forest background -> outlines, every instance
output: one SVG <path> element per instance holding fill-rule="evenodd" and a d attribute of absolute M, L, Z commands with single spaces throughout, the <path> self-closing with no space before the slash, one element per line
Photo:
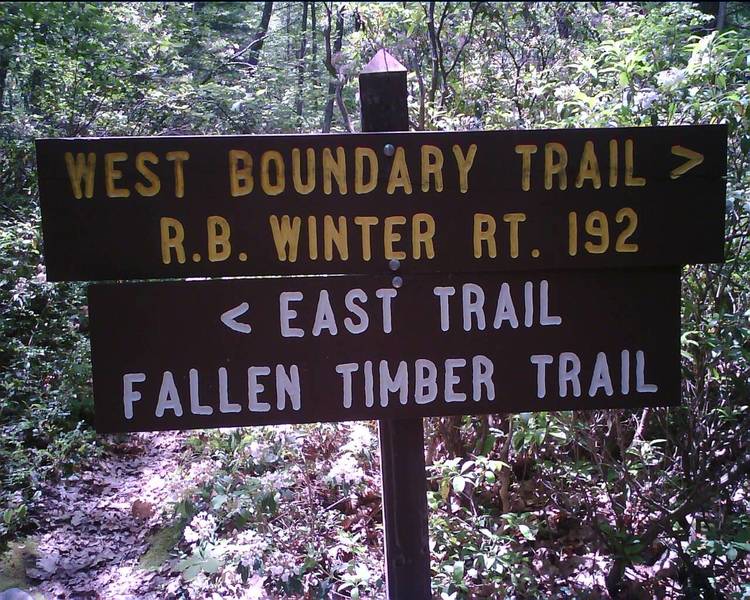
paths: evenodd
<path fill-rule="evenodd" d="M 1 3 L 0 8 L 0 548 L 0 591 L 12 583 L 57 591 L 64 597 L 255 598 L 269 597 L 358 598 L 384 596 L 377 437 L 371 423 L 265 428 L 184 434 L 171 438 L 180 484 L 159 502 L 137 500 L 122 512 L 148 533 L 146 556 L 133 557 L 131 574 L 143 587 L 118 597 L 111 575 L 99 596 L 82 591 L 80 574 L 124 561 L 116 556 L 63 569 L 38 544 L 54 525 L 45 515 L 56 492 L 72 489 L 114 455 L 142 452 L 158 438 L 143 436 L 96 437 L 92 429 L 91 377 L 84 284 L 47 284 L 43 265 L 33 139 L 43 137 L 359 131 L 357 74 L 379 47 L 387 47 L 408 69 L 410 122 L 414 130 L 432 130 L 728 124 L 726 264 L 685 267 L 682 280 L 682 406 L 674 408 L 429 419 L 426 423 L 433 586 L 436 598 L 750 598 L 750 417 L 748 410 L 750 307 L 748 228 L 750 213 L 750 8 L 739 2 L 667 3 L 460 3 L 264 2 L 262 3 Z M 22 554 L 24 567 L 10 564 Z"/>

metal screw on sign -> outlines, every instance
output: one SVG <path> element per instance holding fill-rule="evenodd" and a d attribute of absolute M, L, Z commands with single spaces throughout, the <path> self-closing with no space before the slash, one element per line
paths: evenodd
<path fill-rule="evenodd" d="M 431 598 L 429 545 L 423 422 L 421 418 L 383 419 L 378 422 L 381 459 L 387 598 L 391 600 L 427 600 Z M 406 68 L 384 50 L 379 50 L 359 75 L 362 124 L 363 132 L 409 131 L 407 102 Z M 391 144 L 386 144 L 383 149 L 384 155 L 393 156 L 396 148 Z M 395 275 L 392 280 L 394 289 L 403 285 L 403 277 Z M 394 273 L 400 266 L 400 261 L 392 260 L 388 265 Z"/>
<path fill-rule="evenodd" d="M 400 267 L 400 261 L 397 259 L 391 259 L 389 262 L 389 267 L 391 271 L 397 271 Z"/>

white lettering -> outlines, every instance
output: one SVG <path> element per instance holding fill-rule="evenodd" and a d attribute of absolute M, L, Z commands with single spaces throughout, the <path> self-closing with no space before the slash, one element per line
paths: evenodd
<path fill-rule="evenodd" d="M 379 374 L 380 406 L 387 407 L 389 400 L 389 392 L 399 392 L 399 400 L 401 404 L 407 404 L 408 384 L 408 374 L 407 363 L 404 361 L 400 361 L 395 376 L 391 376 L 386 360 L 381 360 L 379 366 Z"/>
<path fill-rule="evenodd" d="M 183 411 L 174 381 L 173 374 L 169 371 L 165 371 L 163 375 L 162 383 L 160 388 L 157 405 L 155 413 L 157 417 L 161 418 L 166 410 L 172 410 L 177 417 L 182 417 Z"/>
<path fill-rule="evenodd" d="M 269 367 L 250 367 L 248 370 L 248 407 L 251 412 L 268 412 L 272 409 L 270 403 L 259 401 L 258 398 L 259 394 L 264 391 L 265 386 L 258 381 L 258 377 L 269 375 L 271 371 Z"/>
<path fill-rule="evenodd" d="M 539 355 L 533 355 L 529 358 L 531 363 L 537 366 L 537 397 L 540 399 L 546 397 L 546 371 L 545 373 L 546 365 L 553 364 L 553 357 L 550 355 L 543 354 Z"/>
<path fill-rule="evenodd" d="M 559 358 L 559 391 L 560 397 L 566 397 L 568 392 L 568 382 L 572 383 L 573 391 L 573 395 L 578 398 L 581 394 L 580 376 L 581 364 L 580 359 L 575 353 L 569 352 L 562 352 Z"/>
<path fill-rule="evenodd" d="M 133 390 L 133 383 L 141 383 L 146 381 L 146 373 L 129 373 L 123 375 L 123 400 L 125 419 L 132 419 L 134 414 L 133 409 L 133 403 L 141 399 L 142 396 L 140 392 Z"/>
<path fill-rule="evenodd" d="M 441 330 L 445 332 L 449 330 L 450 323 L 449 306 L 449 302 L 448 297 L 455 295 L 455 287 L 451 286 L 446 287 L 435 287 L 433 291 L 434 295 L 439 297 L 440 301 L 440 308 Z"/>
<path fill-rule="evenodd" d="M 358 364 L 354 363 L 343 363 L 345 364 L 340 364 L 335 367 L 336 372 L 342 375 L 343 381 L 343 404 L 344 408 L 351 408 L 352 404 L 352 373 L 358 371 Z"/>
<path fill-rule="evenodd" d="M 297 365 L 291 365 L 289 369 L 288 375 L 283 365 L 277 365 L 275 369 L 276 382 L 277 410 L 284 410 L 286 403 L 286 397 L 289 396 L 293 410 L 297 411 L 301 409 L 301 387 L 300 383 L 299 370 Z"/>
<path fill-rule="evenodd" d="M 444 378 L 445 396 L 445 403 L 456 402 L 462 402 L 466 400 L 466 394 L 461 392 L 457 392 L 454 390 L 454 386 L 460 383 L 460 377 L 454 373 L 454 369 L 465 367 L 467 363 L 466 360 L 461 358 L 462 359 L 445 359 L 445 374 Z"/>
<path fill-rule="evenodd" d="M 303 292 L 294 291 L 296 292 L 282 292 L 279 297 L 281 334 L 284 337 L 304 337 L 304 331 L 300 328 L 290 327 L 291 320 L 297 317 L 297 311 L 289 307 L 289 303 L 303 300 Z"/>

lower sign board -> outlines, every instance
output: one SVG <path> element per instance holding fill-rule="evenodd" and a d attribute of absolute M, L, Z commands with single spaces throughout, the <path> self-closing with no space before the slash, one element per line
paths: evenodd
<path fill-rule="evenodd" d="M 307 277 L 92 285 L 89 292 L 97 430 L 104 432 L 160 430 L 488 413 L 667 405 L 679 402 L 679 272 L 676 268 L 630 271 L 583 271 L 456 275 L 412 275 L 394 289 L 391 277 Z"/>

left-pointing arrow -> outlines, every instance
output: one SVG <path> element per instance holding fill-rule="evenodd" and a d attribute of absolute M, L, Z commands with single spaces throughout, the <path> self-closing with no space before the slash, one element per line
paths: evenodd
<path fill-rule="evenodd" d="M 221 322 L 231 329 L 238 332 L 247 334 L 252 331 L 251 325 L 238 322 L 236 319 L 246 313 L 249 309 L 249 305 L 246 301 L 237 306 L 228 310 L 221 315 Z"/>

